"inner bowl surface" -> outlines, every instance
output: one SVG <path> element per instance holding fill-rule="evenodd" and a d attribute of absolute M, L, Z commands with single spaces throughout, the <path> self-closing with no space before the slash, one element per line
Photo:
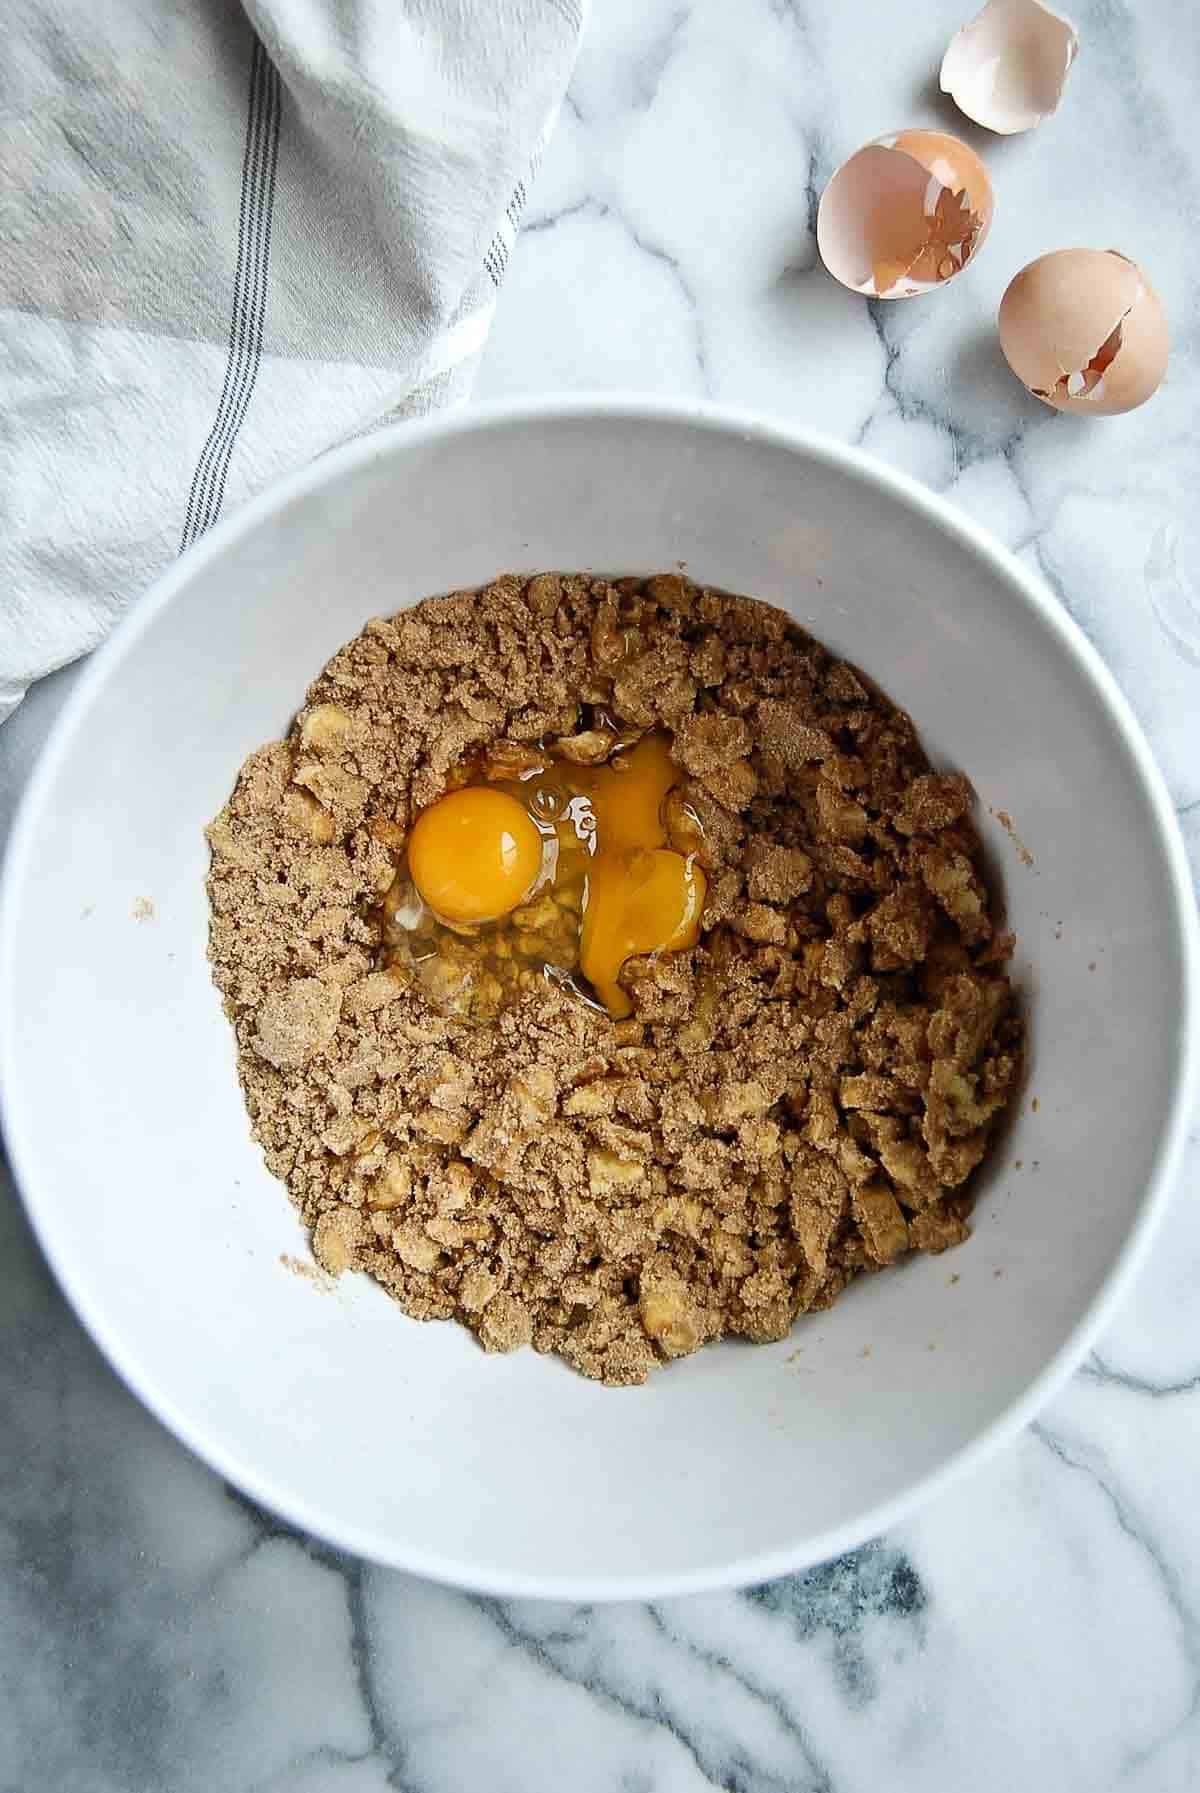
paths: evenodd
<path fill-rule="evenodd" d="M 477 1589 L 586 1598 L 650 1595 L 760 1579 L 822 1558 L 870 1535 L 1025 1418 L 1078 1359 L 1139 1252 L 1181 1146 L 1194 999 L 1194 916 L 1174 818 L 1140 735 L 1101 663 L 1042 588 L 947 506 L 848 449 L 715 410 L 583 401 L 489 410 L 392 429 L 332 454 L 215 530 L 159 583 L 82 680 L 31 785 L 6 864 L 0 955 L 5 1130 L 33 1221 L 63 1285 L 116 1367 L 160 1416 L 222 1473 L 296 1522 L 364 1555 Z M 1028 1085 L 1016 1120 L 980 1183 L 974 1239 L 960 1251 L 863 1281 L 777 1346 L 720 1345 L 670 1367 L 640 1391 L 603 1389 L 530 1352 L 487 1358 L 460 1327 L 414 1323 L 363 1277 L 328 1286 L 296 1271 L 308 1254 L 299 1220 L 253 1146 L 234 1073 L 233 1043 L 205 964 L 204 825 L 218 810 L 246 753 L 283 731 L 324 660 L 370 616 L 510 570 L 661 571 L 679 562 L 698 580 L 770 600 L 866 671 L 914 715 L 934 762 L 967 770 L 980 794 L 979 820 L 1020 941 L 1015 970 L 1032 1023 Z"/>

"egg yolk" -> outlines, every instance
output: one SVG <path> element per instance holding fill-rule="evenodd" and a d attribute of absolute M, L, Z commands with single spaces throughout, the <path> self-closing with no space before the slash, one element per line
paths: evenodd
<path fill-rule="evenodd" d="M 421 813 L 413 827 L 408 844 L 409 871 L 416 888 L 429 908 L 446 921 L 469 923 L 489 921 L 505 915 L 525 901 L 542 868 L 542 836 L 519 800 L 491 787 L 468 787 L 449 793 Z"/>
<path fill-rule="evenodd" d="M 580 968 L 616 1020 L 632 1014 L 632 1002 L 616 980 L 627 958 L 654 952 L 679 950 L 696 944 L 706 892 L 705 876 L 694 860 L 669 849 L 662 811 L 666 796 L 681 778 L 665 735 L 650 734 L 605 766 L 581 776 L 578 782 L 589 799 L 595 822 L 595 856 L 589 865 L 580 939 Z"/>
<path fill-rule="evenodd" d="M 575 782 L 582 793 L 588 797 L 595 822 L 597 851 L 663 847 L 667 838 L 661 814 L 667 792 L 680 781 L 680 770 L 671 759 L 669 744 L 665 736 L 652 733 L 602 767 L 577 772 Z"/>
<path fill-rule="evenodd" d="M 640 847 L 625 851 L 599 851 L 589 870 L 580 941 L 580 967 L 615 1020 L 631 1015 L 633 1004 L 618 982 L 619 972 L 629 958 L 658 951 L 680 950 L 697 944 L 707 881 L 694 860 L 663 847 L 648 849 Z"/>

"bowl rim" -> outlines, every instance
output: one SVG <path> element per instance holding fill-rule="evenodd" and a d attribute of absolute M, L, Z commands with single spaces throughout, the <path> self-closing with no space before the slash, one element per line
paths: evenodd
<path fill-rule="evenodd" d="M 339 1519 L 230 1449 L 208 1424 L 179 1411 L 149 1365 L 127 1349 L 102 1293 L 70 1254 L 69 1229 L 55 1223 L 55 1193 L 39 1171 L 37 1141 L 21 1116 L 10 1073 L 20 1051 L 11 1007 L 0 1014 L 0 1129 L 31 1226 L 63 1292 L 112 1367 L 145 1406 L 203 1462 L 261 1506 L 343 1551 L 456 1588 L 495 1596 L 593 1601 L 645 1600 L 755 1585 L 830 1559 L 898 1525 L 1013 1439 L 1071 1376 L 1139 1271 L 1165 1210 L 1186 1144 L 1190 1097 L 1200 1084 L 1200 931 L 1187 856 L 1173 803 L 1134 713 L 1099 653 L 1041 579 L 948 499 L 861 450 L 815 431 L 742 407 L 617 392 L 583 393 L 473 403 L 462 410 L 394 423 L 330 449 L 302 468 L 277 479 L 214 526 L 158 577 L 93 656 L 53 726 L 19 802 L 0 873 L 0 989 L 9 987 L 18 949 L 15 903 L 58 768 L 103 687 L 151 624 L 194 577 L 267 520 L 368 462 L 396 459 L 429 442 L 529 425 L 597 421 L 670 425 L 742 438 L 815 461 L 902 505 L 986 564 L 1078 665 L 1131 758 L 1163 852 L 1182 973 L 1171 1094 L 1146 1186 L 1132 1223 L 1097 1292 L 1057 1351 L 1017 1398 L 937 1467 L 842 1523 L 788 1545 L 663 1575 L 532 1575 L 439 1554 Z"/>

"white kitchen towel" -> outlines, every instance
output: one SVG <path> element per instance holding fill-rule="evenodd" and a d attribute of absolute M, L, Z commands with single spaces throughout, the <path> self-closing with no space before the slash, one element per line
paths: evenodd
<path fill-rule="evenodd" d="M 93 647 L 168 561 L 265 480 L 385 417 L 416 415 L 466 396 L 535 166 L 573 68 L 585 0 L 158 0 L 9 0 L 0 55 L 0 721 L 16 706 L 31 681 Z"/>

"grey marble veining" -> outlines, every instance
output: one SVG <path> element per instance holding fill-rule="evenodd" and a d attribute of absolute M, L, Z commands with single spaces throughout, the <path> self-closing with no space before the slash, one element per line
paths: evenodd
<path fill-rule="evenodd" d="M 1200 1233 L 1196 1141 L 1172 1211 L 1136 1288 L 1089 1362 L 1033 1429 L 899 1532 L 809 1573 L 742 1593 L 608 1609 L 475 1599 L 341 1557 L 261 1514 L 181 1449 L 115 1380 L 51 1283 L 10 1191 L 0 1204 L 0 1793 L 442 1793 L 535 1793 L 567 1786 L 575 1793 L 839 1793 L 858 1789 L 1182 1793 L 1200 1780 Z M 971 5 L 821 7 L 812 0 L 601 0 L 511 266 L 479 382 L 480 396 L 583 387 L 703 394 L 830 430 L 945 492 L 1037 568 L 1105 657 L 1139 713 L 1176 800 L 1195 866 L 1200 849 L 1200 390 L 1196 293 L 1200 283 L 1200 32 L 1189 0 L 1094 0 L 1078 10 L 1083 49 L 1061 114 L 1032 136 L 1003 143 L 950 123 L 987 154 L 998 196 L 992 240 L 953 291 L 916 305 L 868 305 L 832 285 L 815 262 L 815 198 L 836 162 L 867 138 L 906 122 L 950 122 L 933 78 L 944 42 Z M 1022 394 L 999 359 L 992 320 L 1007 278 L 1032 255 L 1072 243 L 1114 244 L 1142 261 L 1162 293 L 1175 329 L 1170 380 L 1149 408 L 1106 426 L 1055 417 Z M 0 828 L 73 673 L 39 689 L 0 734 Z"/>

